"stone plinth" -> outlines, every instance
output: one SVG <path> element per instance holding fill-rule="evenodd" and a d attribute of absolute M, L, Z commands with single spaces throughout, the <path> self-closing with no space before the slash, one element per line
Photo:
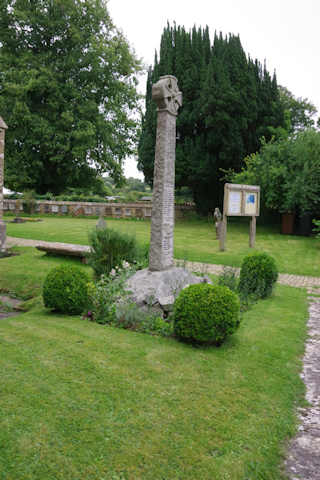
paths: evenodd
<path fill-rule="evenodd" d="M 203 283 L 212 283 L 208 277 L 199 277 L 180 267 L 174 267 L 166 271 L 150 271 L 150 269 L 145 269 L 137 271 L 133 276 L 129 278 L 126 284 L 126 289 L 130 292 L 130 297 L 137 305 L 143 309 L 151 308 L 156 311 L 165 318 L 173 308 L 174 301 L 182 289 L 192 284 Z"/>

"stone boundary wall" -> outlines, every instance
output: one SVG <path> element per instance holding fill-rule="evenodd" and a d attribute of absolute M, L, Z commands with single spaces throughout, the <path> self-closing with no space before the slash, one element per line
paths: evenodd
<path fill-rule="evenodd" d="M 58 201 L 36 201 L 36 207 L 33 213 L 44 214 L 49 214 L 61 216 L 65 215 L 80 216 L 102 216 L 118 218 L 137 218 L 150 219 L 152 206 L 151 202 L 123 203 L 106 203 L 84 202 Z M 18 213 L 23 211 L 22 200 L 4 199 L 4 212 Z M 194 205 L 175 205 L 175 217 L 180 218 L 184 217 L 186 213 L 195 211 Z"/>

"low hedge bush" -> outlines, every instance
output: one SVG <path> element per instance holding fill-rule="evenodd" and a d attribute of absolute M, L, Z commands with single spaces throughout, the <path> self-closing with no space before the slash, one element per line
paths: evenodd
<path fill-rule="evenodd" d="M 238 328 L 240 322 L 239 317 L 240 303 L 237 294 L 233 292 L 226 286 L 214 285 L 201 283 L 189 286 L 181 291 L 175 302 L 173 315 L 174 325 L 174 334 L 179 338 L 184 341 L 203 344 L 212 344 L 221 345 L 226 339 L 230 335 Z"/>

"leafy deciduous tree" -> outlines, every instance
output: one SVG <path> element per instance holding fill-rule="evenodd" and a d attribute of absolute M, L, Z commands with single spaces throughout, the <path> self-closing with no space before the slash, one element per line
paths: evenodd
<path fill-rule="evenodd" d="M 0 111 L 9 126 L 6 138 L 6 185 L 15 190 L 34 188 L 39 193 L 48 192 L 59 193 L 67 187 L 87 185 L 103 172 L 108 172 L 118 182 L 122 177 L 122 161 L 125 156 L 134 153 L 137 133 L 137 117 L 129 114 L 138 108 L 138 95 L 136 91 L 136 75 L 140 67 L 122 34 L 118 32 L 111 20 L 103 0 L 8 0 L 0 2 Z"/>
<path fill-rule="evenodd" d="M 316 107 L 306 98 L 296 98 L 286 87 L 280 86 L 279 87 L 280 100 L 285 111 L 287 111 L 289 115 L 290 123 L 290 133 L 292 133 L 313 127 L 315 123 L 314 116 L 316 115 L 317 111 Z"/>
<path fill-rule="evenodd" d="M 309 213 L 315 216 L 320 214 L 320 133 L 313 129 L 308 129 L 288 138 L 263 144 L 260 152 L 249 156 L 245 161 L 246 165 L 241 172 L 232 176 L 232 181 L 236 183 L 253 184 L 261 185 L 261 198 L 266 207 L 281 213 L 290 212 L 296 212 L 301 215 Z"/>

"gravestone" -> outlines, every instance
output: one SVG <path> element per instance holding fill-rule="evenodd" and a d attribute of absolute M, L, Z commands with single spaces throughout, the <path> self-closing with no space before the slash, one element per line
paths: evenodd
<path fill-rule="evenodd" d="M 191 284 L 211 281 L 207 278 L 197 277 L 181 267 L 174 267 L 173 249 L 174 227 L 174 202 L 175 168 L 176 119 L 179 108 L 182 104 L 182 95 L 178 88 L 177 79 L 170 75 L 160 77 L 158 82 L 152 86 L 152 97 L 157 105 L 157 126 L 153 190 L 153 198 L 151 220 L 151 236 L 149 256 L 149 268 L 137 271 L 127 282 L 127 287 L 133 300 L 141 309 L 146 309 L 149 305 L 161 315 L 166 317 L 172 309 L 175 299 L 181 290 Z"/>
<path fill-rule="evenodd" d="M 5 253 L 6 233 L 6 225 L 3 220 L 3 197 L 4 175 L 4 155 L 5 135 L 5 131 L 8 127 L 7 126 L 0 116 L 0 253 Z"/>
<path fill-rule="evenodd" d="M 107 228 L 107 224 L 103 217 L 103 215 L 104 214 L 100 213 L 98 220 L 96 224 L 96 229 L 105 229 Z"/>

